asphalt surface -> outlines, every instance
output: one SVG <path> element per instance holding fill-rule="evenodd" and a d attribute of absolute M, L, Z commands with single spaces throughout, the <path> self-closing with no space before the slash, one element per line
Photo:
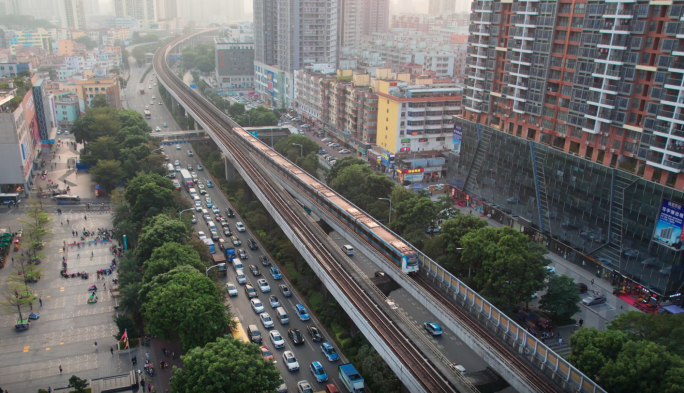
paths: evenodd
<path fill-rule="evenodd" d="M 150 110 L 151 114 L 151 119 L 147 121 L 154 133 L 157 126 L 162 131 L 180 131 L 180 127 L 177 124 L 168 108 L 164 105 L 159 92 L 157 78 L 153 74 L 154 70 L 149 72 L 142 83 L 140 83 L 140 78 L 147 68 L 148 65 L 138 66 L 135 58 L 129 56 L 130 71 L 131 75 L 126 90 L 126 98 L 125 102 L 128 109 L 135 110 L 142 114 L 146 108 Z M 144 88 L 145 94 L 140 94 L 140 87 Z M 165 122 L 169 128 L 162 127 Z"/>
<path fill-rule="evenodd" d="M 244 330 L 250 325 L 258 325 L 264 343 L 272 352 L 276 360 L 276 366 L 280 371 L 289 391 L 296 391 L 297 381 L 308 380 L 317 391 L 323 390 L 327 383 L 334 383 L 341 392 L 343 388 L 337 374 L 337 366 L 346 362 L 342 360 L 330 363 L 321 352 L 320 347 L 321 342 L 313 342 L 307 332 L 306 325 L 321 326 L 313 315 L 310 321 L 302 322 L 294 312 L 296 303 L 303 303 L 300 296 L 293 289 L 286 279 L 276 280 L 271 276 L 269 268 L 261 265 L 258 256 L 267 255 L 260 243 L 258 250 L 249 250 L 248 239 L 256 239 L 248 228 L 243 234 L 237 231 L 235 224 L 242 220 L 236 212 L 235 218 L 227 218 L 233 236 L 237 236 L 242 242 L 242 246 L 235 246 L 236 250 L 244 249 L 249 257 L 243 261 L 247 282 L 255 287 L 266 312 L 275 320 L 275 310 L 270 307 L 268 296 L 272 294 L 277 296 L 282 306 L 287 310 L 290 322 L 286 326 L 274 320 L 274 328 L 264 328 L 258 315 L 252 309 L 249 301 L 243 289 L 244 285 L 239 285 L 233 267 L 228 265 L 226 280 L 235 283 L 238 288 L 238 296 L 229 300 L 233 312 L 240 321 Z M 171 163 L 180 160 L 182 168 L 187 169 L 188 164 L 192 165 L 193 171 L 197 173 L 200 182 L 206 185 L 211 176 L 205 171 L 198 171 L 196 166 L 202 164 L 196 154 L 190 158 L 187 153 L 190 144 L 181 144 L 181 150 L 177 150 L 175 146 L 164 146 L 164 152 L 169 155 Z M 222 193 L 216 187 L 207 189 L 207 195 L 200 195 L 203 207 L 210 211 L 212 219 L 214 215 L 208 207 L 204 198 L 209 196 L 224 217 L 226 208 L 232 207 Z M 309 368 L 312 361 L 320 361 L 329 377 L 329 382 L 316 382 Z M 289 372 L 282 362 L 282 353 L 286 350 L 293 351 L 300 367 L 299 371 Z M 277 330 L 285 340 L 285 349 L 275 349 L 268 334 L 269 330 Z M 286 335 L 289 328 L 297 328 L 305 339 L 305 344 L 296 346 Z M 204 231 L 208 236 L 210 232 L 200 212 L 191 211 L 183 214 L 193 214 L 197 217 L 196 231 Z M 262 293 L 257 284 L 257 279 L 266 279 L 271 287 L 271 293 Z M 285 298 L 278 289 L 281 284 L 287 285 L 292 292 L 292 297 Z M 256 277 L 247 269 L 251 263 L 257 265 L 261 272 L 261 277 Z M 220 237 L 230 243 L 230 238 L 219 231 Z M 324 341 L 328 341 L 328 335 L 323 331 Z M 183 194 L 190 197 L 184 189 Z M 180 183 L 180 174 L 176 178 Z M 217 245 L 217 252 L 222 252 Z"/>

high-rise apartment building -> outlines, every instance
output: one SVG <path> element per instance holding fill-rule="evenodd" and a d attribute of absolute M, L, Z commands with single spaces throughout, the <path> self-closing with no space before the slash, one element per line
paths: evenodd
<path fill-rule="evenodd" d="M 157 19 L 160 20 L 176 19 L 180 17 L 179 0 L 157 0 L 156 7 L 157 5 Z"/>
<path fill-rule="evenodd" d="M 253 12 L 254 18 L 255 54 L 255 61 L 267 65 L 271 66 L 276 64 L 276 58 L 278 49 L 277 40 L 277 25 L 276 21 L 277 9 L 270 0 L 254 0 Z"/>
<path fill-rule="evenodd" d="M 364 21 L 364 0 L 340 0 L 340 4 L 339 45 L 340 48 L 356 48 L 361 42 L 361 37 L 363 33 Z"/>
<path fill-rule="evenodd" d="M 429 0 L 429 4 L 428 13 L 430 15 L 447 15 L 455 13 L 456 1 L 454 0 Z"/>
<path fill-rule="evenodd" d="M 100 7 L 99 0 L 84 0 L 85 10 L 86 15 L 99 15 L 100 13 Z"/>
<path fill-rule="evenodd" d="M 114 0 L 115 13 L 117 17 L 129 16 L 135 18 L 143 29 L 150 29 L 150 25 L 155 23 L 157 20 L 157 0 Z"/>
<path fill-rule="evenodd" d="M 215 38 L 215 52 L 216 78 L 220 88 L 232 90 L 246 89 L 250 89 L 254 88 L 254 42 L 230 42 L 223 38 Z"/>
<path fill-rule="evenodd" d="M 24 10 L 23 4 L 25 3 L 21 0 L 4 0 L 0 2 L 0 11 L 2 11 L 3 15 L 19 15 L 23 14 Z"/>
<path fill-rule="evenodd" d="M 62 28 L 69 28 L 77 30 L 86 29 L 86 13 L 85 0 L 59 0 L 59 13 L 61 25 Z"/>
<path fill-rule="evenodd" d="M 460 192 L 481 204 L 482 208 L 512 225 L 516 222 L 555 252 L 605 278 L 622 289 L 659 299 L 663 296 L 679 296 L 684 280 L 681 239 L 662 239 L 661 222 L 683 215 L 678 209 L 684 202 L 684 62 L 684 37 L 681 33 L 684 5 L 670 2 L 639 3 L 627 0 L 558 2 L 496 2 L 476 0 L 472 4 L 467 70 L 464 119 L 457 119 L 453 138 L 461 143 L 460 153 L 450 162 L 452 182 Z"/>
<path fill-rule="evenodd" d="M 363 12 L 363 35 L 369 35 L 376 32 L 383 33 L 387 32 L 389 28 L 389 0 L 363 0 L 364 7 Z"/>

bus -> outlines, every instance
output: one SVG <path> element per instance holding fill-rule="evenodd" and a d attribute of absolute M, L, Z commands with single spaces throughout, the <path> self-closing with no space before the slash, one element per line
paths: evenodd
<path fill-rule="evenodd" d="M 71 204 L 76 205 L 74 204 L 79 204 L 81 200 L 79 196 L 60 195 L 52 198 L 54 200 L 60 205 L 66 205 Z"/>
<path fill-rule="evenodd" d="M 8 205 L 11 204 L 17 204 L 21 202 L 20 194 L 16 193 L 0 193 L 0 204 Z"/>
<path fill-rule="evenodd" d="M 144 112 L 144 115 L 145 119 L 151 119 L 151 115 L 150 111 L 146 109 Z"/>
<path fill-rule="evenodd" d="M 166 165 L 167 171 L 167 177 L 171 178 L 175 178 L 176 176 L 176 172 L 174 168 L 173 164 L 170 163 Z"/>

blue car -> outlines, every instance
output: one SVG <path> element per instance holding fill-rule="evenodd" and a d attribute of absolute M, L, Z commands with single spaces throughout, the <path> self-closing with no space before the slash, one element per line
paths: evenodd
<path fill-rule="evenodd" d="M 301 321 L 306 321 L 310 319 L 310 318 L 307 311 L 303 305 L 302 304 L 298 304 L 295 306 L 295 310 Z"/>
<path fill-rule="evenodd" d="M 282 275 L 279 269 L 275 266 L 271 266 L 270 270 L 273 278 L 276 280 L 282 279 Z"/>
<path fill-rule="evenodd" d="M 319 361 L 315 361 L 310 364 L 310 369 L 312 373 L 316 379 L 317 382 L 324 382 L 328 380 L 328 377 L 322 365 Z"/>
<path fill-rule="evenodd" d="M 213 188 L 213 182 L 210 180 L 208 180 L 206 184 L 207 187 L 209 188 Z"/>
<path fill-rule="evenodd" d="M 434 336 L 437 336 L 442 335 L 442 330 L 440 326 L 436 323 L 427 321 L 429 322 L 424 322 L 424 327 L 427 331 L 429 333 Z"/>
<path fill-rule="evenodd" d="M 339 360 L 339 356 L 338 354 L 332 345 L 328 342 L 323 342 L 320 347 L 322 352 L 329 361 L 333 362 Z"/>

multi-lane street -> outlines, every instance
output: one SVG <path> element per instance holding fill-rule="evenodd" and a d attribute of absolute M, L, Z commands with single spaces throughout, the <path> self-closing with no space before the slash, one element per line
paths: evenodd
<path fill-rule="evenodd" d="M 145 109 L 149 109 L 151 114 L 150 125 L 154 131 L 158 126 L 162 131 L 176 131 L 180 130 L 171 113 L 162 102 L 158 88 L 157 79 L 152 70 L 147 74 L 142 84 L 139 80 L 147 68 L 147 65 L 138 65 L 134 57 L 129 57 L 130 70 L 131 76 L 126 89 L 126 99 L 123 106 L 128 109 L 135 110 L 142 114 Z M 141 87 L 145 90 L 145 94 L 140 94 Z M 167 124 L 167 128 L 162 127 L 165 122 Z"/>
<path fill-rule="evenodd" d="M 274 320 L 274 327 L 270 329 L 264 328 L 258 314 L 254 312 L 244 290 L 244 285 L 239 285 L 233 267 L 228 265 L 226 280 L 238 285 L 238 295 L 229 299 L 233 312 L 239 319 L 244 330 L 250 325 L 258 326 L 263 339 L 263 345 L 267 346 L 275 356 L 276 365 L 282 374 L 289 391 L 295 391 L 297 381 L 308 380 L 317 390 L 323 390 L 327 383 L 333 383 L 341 389 L 342 385 L 337 376 L 337 366 L 345 361 L 329 362 L 320 350 L 321 343 L 329 340 L 329 335 L 323 332 L 324 340 L 315 343 L 307 333 L 307 325 L 321 326 L 312 314 L 310 321 L 302 322 L 295 312 L 295 304 L 305 304 L 286 279 L 274 280 L 268 267 L 264 267 L 259 260 L 259 256 L 268 256 L 260 243 L 258 250 L 249 250 L 248 239 L 256 239 L 248 227 L 245 232 L 238 232 L 235 223 L 244 222 L 236 212 L 235 218 L 227 218 L 232 235 L 238 237 L 242 243 L 236 250 L 243 249 L 249 258 L 242 260 L 248 283 L 258 290 L 258 297 L 264 305 L 264 309 Z M 209 180 L 212 180 L 206 171 L 198 171 L 197 166 L 203 164 L 197 155 L 188 156 L 188 149 L 192 149 L 190 144 L 164 145 L 165 153 L 169 155 L 169 162 L 173 163 L 178 159 L 185 170 L 189 164 L 197 174 L 199 181 L 206 186 Z M 210 197 L 213 204 L 217 206 L 224 217 L 226 209 L 232 207 L 216 185 L 212 188 L 206 188 L 207 194 L 201 196 L 203 208 L 207 209 L 206 197 Z M 290 323 L 284 325 L 276 320 L 275 310 L 269 305 L 269 297 L 273 293 L 287 311 Z M 317 383 L 308 366 L 314 361 L 321 361 L 330 380 L 325 383 Z M 299 371 L 289 372 L 283 363 L 282 357 L 283 351 L 293 351 L 300 367 Z M 269 334 L 270 330 L 277 330 L 285 340 L 285 348 L 276 349 L 270 339 Z M 290 328 L 298 329 L 305 340 L 304 344 L 295 346 L 287 335 Z M 193 211 L 197 219 L 195 236 L 199 230 L 209 235 L 210 231 L 201 213 Z M 271 293 L 262 293 L 257 284 L 258 279 L 266 279 L 271 289 Z M 278 288 L 281 284 L 286 285 L 292 292 L 292 297 L 284 297 Z M 256 265 L 262 274 L 258 278 L 248 270 L 251 264 Z M 231 239 L 219 229 L 219 233 L 228 245 Z M 183 189 L 183 194 L 190 198 L 189 194 Z M 216 252 L 223 252 L 217 247 Z M 178 145 L 181 149 L 177 150 Z"/>

